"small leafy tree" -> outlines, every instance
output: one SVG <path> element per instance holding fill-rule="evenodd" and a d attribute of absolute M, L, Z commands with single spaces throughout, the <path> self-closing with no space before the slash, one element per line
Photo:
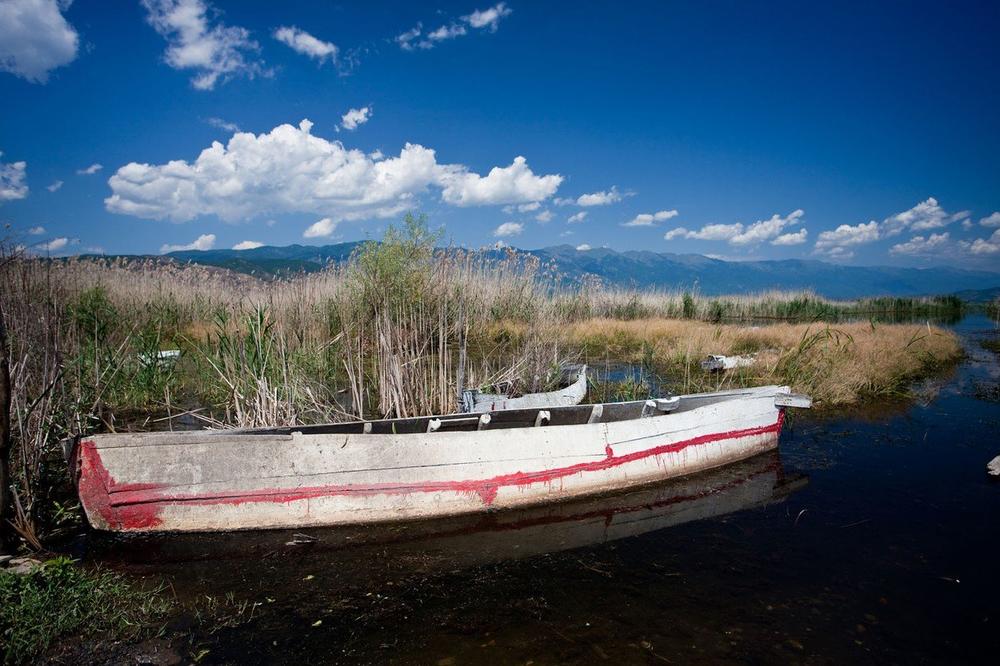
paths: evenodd
<path fill-rule="evenodd" d="M 381 242 L 368 242 L 362 246 L 356 257 L 355 270 L 350 272 L 353 303 L 357 308 L 370 317 L 381 311 L 392 314 L 406 307 L 419 304 L 425 300 L 428 291 L 427 286 L 436 243 L 441 239 L 441 232 L 432 232 L 428 227 L 426 215 L 407 213 L 401 229 L 390 225 Z"/>

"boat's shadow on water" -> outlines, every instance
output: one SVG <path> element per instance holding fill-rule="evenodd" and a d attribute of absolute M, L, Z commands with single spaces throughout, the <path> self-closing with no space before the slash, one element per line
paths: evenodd
<path fill-rule="evenodd" d="M 358 527 L 145 536 L 126 536 L 93 532 L 87 540 L 86 558 L 133 574 L 165 576 L 179 598 L 232 593 L 254 596 L 279 593 L 286 598 L 297 588 L 316 592 L 309 573 L 336 571 L 336 577 L 323 579 L 323 589 L 331 594 L 363 584 L 373 589 L 404 571 L 407 576 L 423 576 L 572 550 L 642 535 L 686 523 L 780 502 L 808 482 L 803 475 L 785 476 L 777 451 L 715 470 L 623 493 L 523 510 L 509 510 L 444 519 Z"/>

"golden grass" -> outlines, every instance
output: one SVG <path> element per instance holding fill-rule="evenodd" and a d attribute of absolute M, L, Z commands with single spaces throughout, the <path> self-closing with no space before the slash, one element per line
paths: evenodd
<path fill-rule="evenodd" d="M 708 354 L 757 354 L 757 362 L 751 367 L 724 374 L 720 380 L 740 385 L 772 383 L 789 384 L 797 391 L 810 394 L 819 405 L 851 404 L 864 397 L 904 393 L 910 381 L 960 358 L 962 350 L 955 333 L 931 325 L 851 323 L 834 325 L 782 323 L 757 327 L 660 318 L 625 321 L 601 318 L 579 322 L 553 330 L 567 346 L 579 348 L 592 362 L 605 358 L 639 363 L 650 359 L 659 372 L 668 373 L 667 380 L 683 389 L 702 389 L 713 378 L 704 374 L 696 364 Z"/>

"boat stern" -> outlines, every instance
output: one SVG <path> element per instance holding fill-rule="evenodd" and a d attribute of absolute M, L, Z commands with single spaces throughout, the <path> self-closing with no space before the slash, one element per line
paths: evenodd
<path fill-rule="evenodd" d="M 70 478 L 74 485 L 87 521 L 93 529 L 105 531 L 121 529 L 121 520 L 112 507 L 108 485 L 111 480 L 107 471 L 101 463 L 100 455 L 92 438 L 76 435 L 61 441 L 64 456 L 68 464 Z"/>
<path fill-rule="evenodd" d="M 794 393 L 790 392 L 779 393 L 775 395 L 774 400 L 775 406 L 782 409 L 789 408 L 796 408 L 807 409 L 812 407 L 812 400 L 810 396 L 803 394 Z"/>

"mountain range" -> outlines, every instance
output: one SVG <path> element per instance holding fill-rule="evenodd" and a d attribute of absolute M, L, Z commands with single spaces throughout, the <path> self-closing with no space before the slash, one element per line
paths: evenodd
<path fill-rule="evenodd" d="M 980 300 L 1000 290 L 1000 273 L 944 267 L 918 268 L 879 266 L 849 266 L 814 260 L 727 261 L 696 254 L 681 254 L 634 251 L 621 252 L 606 248 L 579 250 L 569 244 L 538 249 L 517 251 L 554 265 L 565 279 L 573 281 L 592 275 L 611 286 L 673 290 L 693 290 L 706 295 L 749 293 L 775 289 L 786 290 L 810 289 L 823 296 L 842 299 L 866 296 L 910 296 L 959 293 L 971 300 Z M 248 250 L 188 250 L 169 253 L 166 257 L 178 261 L 221 267 L 267 279 L 302 272 L 311 272 L 348 259 L 362 242 L 348 242 L 322 246 L 265 246 Z M 487 250 L 488 254 L 499 257 L 507 250 Z"/>

